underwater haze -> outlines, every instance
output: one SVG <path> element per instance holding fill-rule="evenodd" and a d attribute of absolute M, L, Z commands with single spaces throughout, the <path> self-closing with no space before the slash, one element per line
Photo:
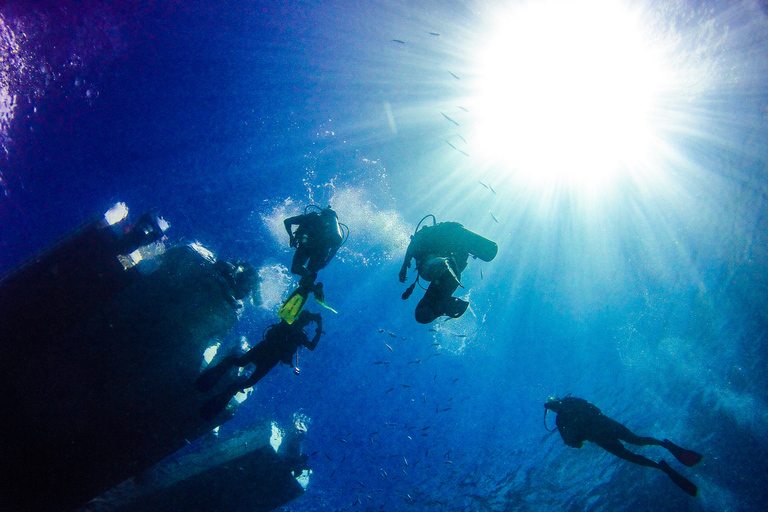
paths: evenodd
<path fill-rule="evenodd" d="M 768 4 L 765 0 L 631 0 L 267 1 L 225 0 L 8 1 L 0 9 L 0 273 L 4 273 L 122 200 L 132 216 L 155 207 L 172 226 L 167 234 L 174 243 L 200 242 L 221 258 L 247 260 L 260 268 L 261 305 L 248 304 L 230 344 L 244 336 L 254 345 L 298 280 L 289 273 L 292 253 L 281 221 L 311 205 L 332 205 L 351 232 L 349 239 L 320 277 L 334 314 L 309 301 L 307 308 L 323 314 L 325 335 L 315 351 L 299 351 L 299 376 L 280 364 L 261 380 L 222 433 L 271 419 L 287 425 L 296 411 L 310 419 L 304 446 L 312 471 L 306 494 L 280 509 L 298 512 L 347 510 L 500 511 L 582 510 L 758 511 L 768 502 Z M 424 215 L 457 222 L 499 244 L 498 256 L 490 263 L 471 259 L 457 294 L 471 303 L 463 317 L 421 326 L 413 317 L 422 290 L 406 301 L 397 275 L 411 235 Z M 620 460 L 588 442 L 581 450 L 566 447 L 543 408 L 548 396 L 585 398 L 638 434 L 667 439 L 705 455 L 699 466 L 684 468 L 659 447 L 629 447 L 656 461 L 663 458 L 700 488 L 698 498 L 682 493 L 663 472 Z"/>

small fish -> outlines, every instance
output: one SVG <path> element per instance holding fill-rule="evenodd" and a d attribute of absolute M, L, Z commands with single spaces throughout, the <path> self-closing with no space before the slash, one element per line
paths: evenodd
<path fill-rule="evenodd" d="M 405 337 L 401 337 L 402 340 L 406 340 L 409 338 Z"/>
<path fill-rule="evenodd" d="M 440 346 L 440 343 L 438 342 L 434 342 L 436 343 L 433 343 L 429 345 L 430 347 L 433 346 Z"/>
<path fill-rule="evenodd" d="M 442 411 L 445 412 L 451 410 L 451 407 L 446 407 L 448 408 L 443 408 Z"/>
<path fill-rule="evenodd" d="M 417 364 L 421 362 L 421 360 L 419 359 L 415 359 L 417 360 L 410 361 L 406 364 Z"/>
<path fill-rule="evenodd" d="M 390 388 L 384 393 L 386 394 L 394 390 L 394 388 Z"/>
<path fill-rule="evenodd" d="M 433 32 L 429 32 L 430 35 L 435 36 L 440 36 L 440 33 Z"/>
<path fill-rule="evenodd" d="M 393 351 L 393 348 L 388 344 L 384 343 L 387 348 L 389 348 L 390 351 Z"/>
<path fill-rule="evenodd" d="M 387 332 L 391 337 L 395 338 L 399 337 L 397 335 L 391 332 L 387 331 Z"/>
<path fill-rule="evenodd" d="M 461 139 L 464 143 L 467 143 L 466 139 L 463 139 L 465 138 L 458 134 L 457 133 L 457 137 Z"/>
<path fill-rule="evenodd" d="M 397 39 L 392 39 L 392 42 L 400 43 L 401 44 L 405 44 L 405 42 L 401 40 Z"/>
<path fill-rule="evenodd" d="M 427 330 L 429 331 L 427 332 L 437 332 L 437 329 L 431 328 Z"/>
<path fill-rule="evenodd" d="M 385 426 L 392 427 L 397 426 L 397 423 L 387 422 L 386 421 Z"/>
<path fill-rule="evenodd" d="M 359 485 L 363 487 L 366 487 L 365 484 L 363 484 L 360 480 L 356 480 Z"/>
<path fill-rule="evenodd" d="M 383 329 L 378 329 L 379 334 L 380 333 L 382 333 L 387 332 Z"/>
<path fill-rule="evenodd" d="M 405 466 L 409 466 L 408 462 L 406 457 L 403 457 L 405 465 Z"/>
<path fill-rule="evenodd" d="M 460 106 L 458 106 L 456 107 L 466 112 L 469 112 L 469 110 L 464 107 Z"/>
<path fill-rule="evenodd" d="M 339 439 L 339 441 L 343 443 L 347 443 L 348 442 L 347 440 L 342 438 L 343 439 Z"/>
<path fill-rule="evenodd" d="M 453 383 L 457 382 L 459 379 L 460 378 L 456 378 L 451 382 Z"/>
<path fill-rule="evenodd" d="M 328 460 L 332 461 L 333 459 L 326 453 L 324 453 L 324 454 Z"/>
<path fill-rule="evenodd" d="M 481 281 L 483 278 L 483 272 L 481 268 L 480 271 Z"/>
<path fill-rule="evenodd" d="M 379 433 L 379 431 L 375 431 L 369 434 L 371 436 L 375 435 Z"/>
<path fill-rule="evenodd" d="M 456 75 L 450 71 L 448 71 L 451 76 L 458 80 L 460 80 L 460 78 Z"/>
<path fill-rule="evenodd" d="M 492 212 L 489 212 L 493 220 L 497 223 L 499 223 L 499 221 Z"/>
<path fill-rule="evenodd" d="M 445 461 L 445 464 L 448 464 L 453 465 L 453 462 L 449 460 L 450 461 Z"/>
<path fill-rule="evenodd" d="M 425 431 L 431 428 L 429 427 L 431 426 L 427 426 L 418 430 L 423 431 Z"/>
<path fill-rule="evenodd" d="M 449 121 L 457 126 L 461 126 L 457 122 L 445 114 L 446 113 L 441 112 L 442 115 Z"/>
<path fill-rule="evenodd" d="M 412 441 L 413 440 L 411 436 L 406 436 L 408 439 Z"/>
<path fill-rule="evenodd" d="M 497 194 L 496 192 L 490 184 L 488 186 L 491 191 L 495 194 Z"/>
<path fill-rule="evenodd" d="M 380 365 L 382 364 L 387 365 L 390 363 L 387 361 L 377 361 L 373 363 L 376 365 Z"/>
<path fill-rule="evenodd" d="M 468 336 L 465 334 L 454 334 L 455 337 L 461 338 L 465 338 Z"/>
<path fill-rule="evenodd" d="M 333 477 L 336 471 L 336 469 L 334 469 L 330 475 L 331 479 Z"/>
<path fill-rule="evenodd" d="M 411 386 L 412 385 L 402 384 L 400 385 L 405 388 L 410 388 Z"/>
<path fill-rule="evenodd" d="M 406 476 L 408 476 L 408 473 L 404 470 L 406 469 L 402 469 L 403 474 Z"/>
<path fill-rule="evenodd" d="M 478 181 L 479 185 L 480 184 L 487 189 L 488 189 L 488 185 L 487 185 L 481 181 Z M 382 330 L 379 330 L 379 332 L 382 332 Z"/>

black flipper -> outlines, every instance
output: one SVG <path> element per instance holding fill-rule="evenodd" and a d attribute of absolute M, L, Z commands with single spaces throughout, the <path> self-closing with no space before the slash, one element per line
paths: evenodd
<path fill-rule="evenodd" d="M 660 469 L 666 473 L 678 487 L 691 496 L 696 497 L 698 492 L 697 486 L 687 479 L 672 469 L 664 460 L 659 462 Z"/>
<path fill-rule="evenodd" d="M 233 395 L 225 392 L 214 397 L 203 405 L 200 411 L 201 417 L 207 421 L 211 421 L 216 416 L 225 409 L 230 400 L 232 399 Z"/>
<path fill-rule="evenodd" d="M 696 452 L 682 448 L 672 443 L 668 440 L 664 438 L 662 446 L 668 450 L 678 461 L 686 466 L 691 467 L 696 465 L 702 460 L 703 456 Z"/>
<path fill-rule="evenodd" d="M 198 391 L 202 392 L 206 392 L 213 388 L 216 384 L 227 372 L 232 366 L 232 362 L 230 358 L 225 358 L 225 359 L 213 366 L 209 367 L 204 371 L 200 375 L 195 381 L 195 386 Z"/>

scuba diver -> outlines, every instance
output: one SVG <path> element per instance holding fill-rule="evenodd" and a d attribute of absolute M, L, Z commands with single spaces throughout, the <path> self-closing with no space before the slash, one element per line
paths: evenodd
<path fill-rule="evenodd" d="M 416 307 L 415 316 L 418 323 L 427 324 L 444 315 L 457 318 L 464 314 L 469 304 L 467 301 L 452 296 L 458 287 L 463 287 L 460 280 L 461 272 L 466 268 L 469 254 L 484 261 L 489 262 L 495 258 L 498 248 L 496 243 L 466 229 L 459 222 L 445 222 L 437 223 L 434 215 L 429 214 L 420 221 L 407 249 L 399 275 L 400 282 L 404 283 L 407 278 L 407 271 L 411 264 L 411 260 L 415 258 L 417 273 L 416 281 L 401 295 L 404 300 L 410 296 L 420 278 L 430 282 L 425 294 Z M 433 225 L 419 228 L 424 220 L 432 216 Z"/>
<path fill-rule="evenodd" d="M 344 237 L 337 213 L 329 206 L 322 209 L 315 206 L 319 211 L 306 211 L 314 205 L 310 205 L 305 210 L 304 214 L 284 219 L 284 225 L 289 237 L 290 247 L 297 248 L 292 261 L 291 273 L 301 276 L 300 285 L 313 285 L 317 276 L 317 272 L 327 266 L 343 243 Z M 322 283 L 317 283 L 315 288 L 319 287 L 322 295 Z M 299 226 L 293 231 L 294 225 Z"/>
<path fill-rule="evenodd" d="M 641 437 L 634 434 L 626 427 L 614 420 L 602 414 L 599 408 L 583 399 L 569 396 L 560 399 L 550 398 L 545 405 L 545 422 L 547 411 L 551 410 L 556 413 L 556 427 L 566 445 L 576 448 L 581 448 L 584 441 L 590 441 L 620 458 L 639 465 L 660 469 L 670 477 L 674 483 L 691 496 L 696 496 L 698 491 L 697 486 L 675 471 L 663 460 L 657 463 L 645 457 L 627 450 L 621 441 L 640 446 L 652 445 L 665 447 L 680 463 L 690 467 L 695 465 L 702 459 L 702 455 L 680 447 L 665 439 L 661 441 L 651 437 Z"/>
<path fill-rule="evenodd" d="M 210 420 L 223 410 L 235 394 L 242 390 L 252 386 L 264 377 L 279 361 L 291 366 L 293 362 L 293 356 L 296 355 L 297 364 L 294 368 L 294 373 L 299 375 L 298 360 L 298 347 L 303 346 L 313 351 L 317 345 L 322 333 L 322 320 L 321 315 L 302 310 L 296 321 L 290 324 L 284 321 L 271 325 L 265 329 L 262 341 L 244 354 L 227 356 L 220 362 L 204 371 L 194 383 L 199 392 L 206 392 L 213 388 L 216 384 L 233 366 L 244 367 L 252 362 L 256 367 L 254 371 L 248 378 L 231 384 L 205 404 L 200 411 L 203 418 Z M 311 341 L 304 330 L 313 321 L 316 325 L 315 334 Z"/>
<path fill-rule="evenodd" d="M 290 246 L 296 248 L 291 267 L 291 273 L 301 276 L 298 287 L 288 298 L 280 309 L 278 315 L 289 324 L 293 322 L 302 309 L 310 292 L 314 294 L 316 302 L 334 312 L 325 302 L 323 284 L 315 281 L 318 271 L 326 267 L 349 236 L 349 230 L 345 225 L 338 222 L 338 214 L 329 206 L 322 209 L 314 205 L 305 207 L 304 214 L 284 219 L 284 225 L 289 237 Z M 312 207 L 319 211 L 307 211 Z M 294 232 L 293 225 L 299 225 Z"/>

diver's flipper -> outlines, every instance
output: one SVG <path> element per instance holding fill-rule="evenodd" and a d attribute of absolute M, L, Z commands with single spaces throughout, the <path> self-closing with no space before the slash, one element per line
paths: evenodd
<path fill-rule="evenodd" d="M 278 316 L 289 324 L 293 323 L 299 315 L 305 305 L 308 295 L 311 290 L 309 288 L 300 286 L 287 299 L 278 312 Z"/>
<path fill-rule="evenodd" d="M 675 484 L 688 494 L 696 498 L 698 491 L 697 486 L 687 479 L 672 469 L 666 462 L 662 460 L 659 463 L 660 468 L 670 477 Z"/>
<path fill-rule="evenodd" d="M 702 455 L 696 452 L 679 447 L 668 440 L 664 438 L 662 445 L 665 448 L 681 463 L 686 466 L 691 467 L 699 463 L 703 457 Z"/>
<path fill-rule="evenodd" d="M 203 405 L 200 411 L 201 417 L 207 421 L 210 421 L 226 408 L 233 395 L 225 392 L 214 397 Z"/>
<path fill-rule="evenodd" d="M 324 308 L 332 312 L 333 313 L 338 313 L 335 309 L 328 305 L 324 300 L 319 300 L 316 296 L 315 298 L 315 302 Z"/>
<path fill-rule="evenodd" d="M 445 315 L 452 318 L 458 318 L 462 316 L 465 312 L 469 306 L 469 302 L 456 297 L 450 297 L 446 299 L 444 308 L 445 310 Z"/>
<path fill-rule="evenodd" d="M 198 391 L 202 392 L 206 392 L 212 389 L 216 384 L 232 366 L 232 361 L 230 358 L 226 358 L 213 366 L 206 368 L 195 381 L 195 386 Z"/>

